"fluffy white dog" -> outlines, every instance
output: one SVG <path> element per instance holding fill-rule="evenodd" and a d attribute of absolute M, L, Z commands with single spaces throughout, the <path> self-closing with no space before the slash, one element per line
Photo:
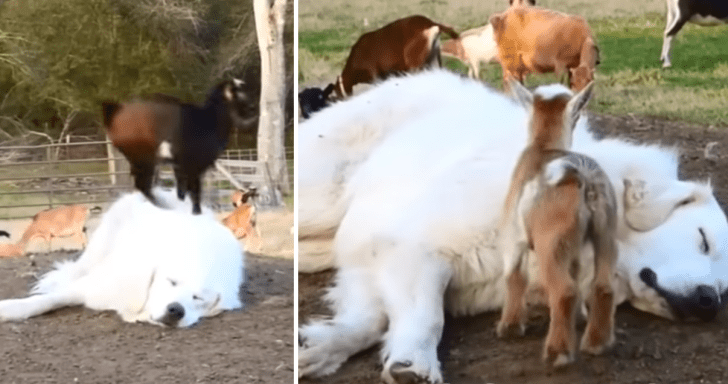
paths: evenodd
<path fill-rule="evenodd" d="M 189 201 L 179 202 L 172 192 L 155 190 L 155 194 L 171 209 L 161 209 L 152 204 L 139 192 L 126 195 L 112 205 L 93 234 L 87 247 L 77 260 L 61 262 L 38 281 L 27 298 L 0 300 L 0 320 L 7 321 L 23 320 L 64 306 L 83 305 L 91 309 L 116 311 L 126 322 L 143 322 L 172 327 L 188 327 L 198 322 L 201 317 L 213 316 L 223 311 L 242 307 L 238 294 L 243 280 L 243 252 L 234 236 L 208 212 L 198 215 L 189 214 L 191 207 Z"/>
<path fill-rule="evenodd" d="M 349 356 L 382 341 L 383 379 L 387 382 L 443 382 L 436 348 L 441 337 L 444 319 L 443 307 L 458 316 L 500 309 L 504 299 L 503 258 L 498 252 L 496 227 L 515 162 L 525 143 L 527 111 L 507 97 L 478 83 L 441 70 L 388 80 L 361 95 L 321 111 L 299 127 L 299 235 L 301 239 L 335 234 L 332 260 L 307 258 L 302 254 L 300 266 L 315 270 L 334 265 L 338 267 L 335 284 L 326 297 L 335 313 L 331 320 L 315 321 L 300 328 L 299 375 L 321 376 L 335 372 Z M 676 150 L 640 145 L 617 139 L 596 140 L 589 131 L 586 116 L 578 120 L 572 149 L 595 158 L 609 176 L 618 197 L 618 260 L 615 292 L 618 303 L 629 301 L 637 308 L 670 318 L 695 316 L 709 320 L 723 307 L 728 292 L 728 223 L 707 183 L 678 180 Z M 583 266 L 579 282 L 584 293 L 594 268 Z M 593 252 L 586 247 L 584 258 Z"/>

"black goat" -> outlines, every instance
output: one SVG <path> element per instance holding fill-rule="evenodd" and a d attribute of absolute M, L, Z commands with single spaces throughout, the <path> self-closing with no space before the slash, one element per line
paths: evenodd
<path fill-rule="evenodd" d="M 328 98 L 334 90 L 334 84 L 330 84 L 324 89 L 314 87 L 312 88 L 306 88 L 298 94 L 299 103 L 302 117 L 308 119 L 312 113 L 316 112 L 328 106 L 329 102 Z"/>
<path fill-rule="evenodd" d="M 203 107 L 185 103 L 171 96 L 163 95 L 155 95 L 147 100 L 132 101 L 127 103 L 102 102 L 104 122 L 109 138 L 131 163 L 131 171 L 135 179 L 135 185 L 154 205 L 160 205 L 151 192 L 157 165 L 160 161 L 172 161 L 177 185 L 177 194 L 181 201 L 189 191 L 193 204 L 193 214 L 200 214 L 201 175 L 212 165 L 219 155 L 226 147 L 234 119 L 245 119 L 255 112 L 250 95 L 246 95 L 243 81 L 236 79 L 219 83 L 209 94 Z"/>

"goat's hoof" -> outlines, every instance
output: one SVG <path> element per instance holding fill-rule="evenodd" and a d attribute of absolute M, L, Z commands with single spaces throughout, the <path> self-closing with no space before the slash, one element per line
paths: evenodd
<path fill-rule="evenodd" d="M 574 354 L 567 352 L 556 353 L 547 351 L 544 357 L 544 361 L 547 365 L 547 369 L 561 369 L 566 367 L 572 364 L 575 360 Z"/>
<path fill-rule="evenodd" d="M 499 338 L 505 338 L 522 337 L 525 333 L 526 328 L 525 324 L 519 323 L 507 323 L 500 321 L 497 325 L 496 329 L 496 333 Z"/>
<path fill-rule="evenodd" d="M 590 336 L 590 332 L 587 331 L 583 336 L 580 345 L 580 350 L 586 353 L 593 355 L 599 355 L 603 353 L 608 349 L 614 344 L 615 340 L 613 332 L 607 336 Z"/>

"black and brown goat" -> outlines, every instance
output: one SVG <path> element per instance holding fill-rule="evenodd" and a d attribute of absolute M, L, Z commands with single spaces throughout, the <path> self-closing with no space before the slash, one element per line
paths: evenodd
<path fill-rule="evenodd" d="M 220 83 L 210 92 L 203 107 L 185 103 L 171 96 L 157 95 L 146 100 L 137 100 L 124 103 L 102 102 L 104 122 L 109 138 L 131 163 L 131 170 L 135 180 L 135 185 L 154 205 L 160 205 L 151 192 L 158 162 L 164 161 L 172 162 L 177 183 L 177 194 L 181 201 L 189 191 L 193 204 L 193 214 L 200 214 L 201 175 L 211 166 L 226 146 L 234 120 L 247 118 L 254 113 L 254 107 L 242 81 L 236 79 Z"/>

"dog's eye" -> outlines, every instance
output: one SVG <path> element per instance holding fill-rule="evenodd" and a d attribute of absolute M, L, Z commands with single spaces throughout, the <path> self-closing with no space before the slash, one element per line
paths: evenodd
<path fill-rule="evenodd" d="M 193 300 L 197 300 L 199 301 L 203 300 L 203 298 L 197 295 L 193 295 Z"/>
<path fill-rule="evenodd" d="M 173 287 L 177 285 L 177 281 L 170 279 L 168 279 L 170 283 Z"/>
<path fill-rule="evenodd" d="M 700 245 L 701 251 L 704 254 L 709 254 L 710 248 L 708 243 L 707 238 L 702 228 L 699 228 L 699 232 L 701 235 L 702 240 Z"/>

